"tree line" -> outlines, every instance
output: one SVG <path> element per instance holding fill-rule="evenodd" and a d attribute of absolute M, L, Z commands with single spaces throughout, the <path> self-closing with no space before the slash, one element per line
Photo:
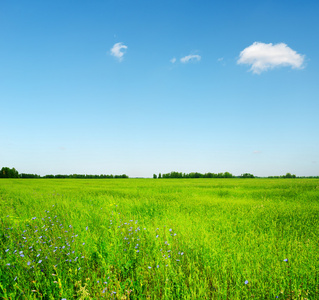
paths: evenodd
<path fill-rule="evenodd" d="M 164 174 L 159 173 L 159 175 L 153 174 L 153 178 L 165 178 L 163 179 L 172 178 L 234 178 L 235 176 L 228 172 L 222 173 L 215 174 L 217 173 L 208 173 L 202 174 L 197 172 L 185 173 L 172 171 L 172 172 Z"/>
<path fill-rule="evenodd" d="M 77 174 L 65 175 L 66 174 L 49 175 L 41 176 L 37 174 L 33 174 L 21 173 L 21 174 L 14 168 L 3 167 L 0 171 L 0 178 L 53 178 L 62 179 L 66 178 L 81 179 L 109 179 L 116 178 L 114 179 L 123 178 L 129 178 L 126 174 L 118 175 L 107 175 L 103 174 L 99 175 Z"/>
<path fill-rule="evenodd" d="M 186 173 L 172 171 L 172 172 L 164 174 L 159 173 L 157 176 L 157 174 L 153 174 L 153 178 L 155 179 L 159 179 L 164 178 L 164 179 L 171 178 L 319 178 L 319 176 L 308 176 L 298 177 L 294 174 L 288 173 L 286 173 L 286 175 L 277 176 L 259 177 L 252 175 L 254 174 L 246 173 L 239 175 L 241 176 L 236 176 L 230 173 L 231 172 L 217 173 L 204 173 L 204 174 L 196 172 Z"/>

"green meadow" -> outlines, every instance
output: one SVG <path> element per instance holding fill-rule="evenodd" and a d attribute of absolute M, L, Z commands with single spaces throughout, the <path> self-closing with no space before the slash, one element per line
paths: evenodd
<path fill-rule="evenodd" d="M 98 179 L 92 180 L 68 179 L 1 179 L 0 187 L 0 299 L 213 299 L 319 299 L 319 179 Z"/>

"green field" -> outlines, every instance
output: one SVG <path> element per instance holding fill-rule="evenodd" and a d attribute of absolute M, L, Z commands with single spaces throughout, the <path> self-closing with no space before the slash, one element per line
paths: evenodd
<path fill-rule="evenodd" d="M 121 179 L 115 180 L 1 179 L 0 187 L 0 299 L 122 299 L 319 299 L 319 180 L 315 179 Z"/>

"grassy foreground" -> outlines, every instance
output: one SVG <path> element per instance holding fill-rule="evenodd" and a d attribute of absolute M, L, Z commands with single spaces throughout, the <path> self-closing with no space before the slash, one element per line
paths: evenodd
<path fill-rule="evenodd" d="M 315 179 L 191 179 L 173 179 L 163 180 L 143 179 L 97 180 L 1 179 L 0 184 L 0 299 L 114 299 L 319 299 L 319 180 Z"/>

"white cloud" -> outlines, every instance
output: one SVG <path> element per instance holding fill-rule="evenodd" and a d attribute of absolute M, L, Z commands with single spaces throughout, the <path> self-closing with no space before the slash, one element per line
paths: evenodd
<path fill-rule="evenodd" d="M 124 50 L 128 48 L 128 47 L 121 42 L 119 43 L 114 44 L 110 51 L 111 55 L 115 57 L 120 61 L 122 61 L 123 60 L 124 52 L 121 51 L 123 48 Z"/>
<path fill-rule="evenodd" d="M 254 153 L 252 154 L 261 154 L 262 152 L 263 151 L 256 150 L 252 152 Z"/>
<path fill-rule="evenodd" d="M 199 55 L 190 55 L 183 57 L 179 60 L 183 63 L 187 63 L 193 61 L 199 61 L 201 60 L 201 56 Z"/>
<path fill-rule="evenodd" d="M 176 62 L 176 58 L 175 57 L 171 59 L 170 62 L 174 64 Z"/>
<path fill-rule="evenodd" d="M 225 59 L 222 57 L 217 59 L 218 62 L 221 62 Z"/>
<path fill-rule="evenodd" d="M 285 44 L 281 43 L 273 45 L 272 43 L 267 44 L 259 42 L 255 42 L 250 46 L 241 51 L 240 56 L 237 62 L 239 64 L 247 64 L 251 65 L 251 71 L 258 74 L 269 69 L 282 66 L 290 66 L 294 69 L 299 69 L 303 67 L 304 59 L 304 55 L 300 55 Z"/>

